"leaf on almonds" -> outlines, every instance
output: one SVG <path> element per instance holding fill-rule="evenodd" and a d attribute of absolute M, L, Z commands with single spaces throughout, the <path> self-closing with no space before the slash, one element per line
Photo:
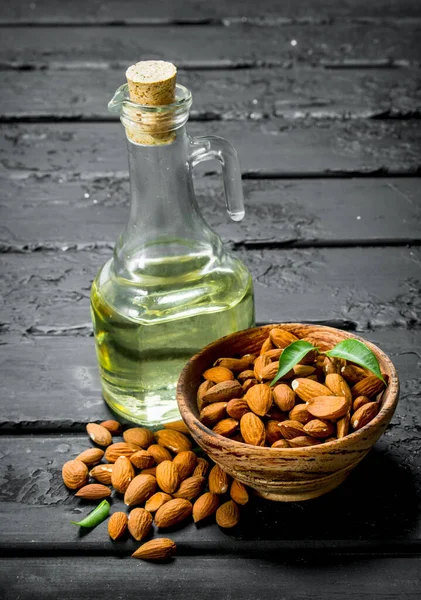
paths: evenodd
<path fill-rule="evenodd" d="M 78 522 L 71 521 L 71 523 L 80 526 L 89 528 L 94 527 L 101 523 L 108 516 L 110 509 L 110 505 L 107 500 L 104 500 L 92 511 L 82 520 Z"/>
<path fill-rule="evenodd" d="M 284 349 L 280 358 L 278 372 L 270 384 L 272 386 L 285 375 L 308 354 L 311 350 L 316 350 L 318 349 L 311 344 L 303 340 L 299 340 L 292 343 Z"/>
<path fill-rule="evenodd" d="M 381 380 L 386 383 L 381 373 L 378 361 L 373 352 L 363 343 L 355 339 L 348 339 L 339 343 L 331 350 L 323 353 L 330 357 L 342 358 L 357 364 L 360 366 L 369 370 Z"/>

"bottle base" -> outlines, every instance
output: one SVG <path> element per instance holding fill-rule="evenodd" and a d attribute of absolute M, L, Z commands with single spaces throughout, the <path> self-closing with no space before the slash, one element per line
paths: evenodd
<path fill-rule="evenodd" d="M 156 429 L 168 422 L 181 419 L 175 396 L 175 389 L 159 390 L 152 392 L 130 394 L 123 392 L 120 388 L 116 388 L 108 383 L 102 381 L 102 394 L 105 401 L 113 412 L 127 421 L 150 428 Z"/>

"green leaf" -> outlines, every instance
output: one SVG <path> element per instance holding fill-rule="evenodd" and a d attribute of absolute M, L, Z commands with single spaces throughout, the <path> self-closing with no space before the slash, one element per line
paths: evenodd
<path fill-rule="evenodd" d="M 84 527 L 90 528 L 96 526 L 106 519 L 109 514 L 110 509 L 110 505 L 107 500 L 104 500 L 92 511 L 82 520 L 78 522 L 71 521 L 71 523 L 79 526 Z"/>
<path fill-rule="evenodd" d="M 308 354 L 311 350 L 318 350 L 313 345 L 308 342 L 301 340 L 292 343 L 283 350 L 279 362 L 279 366 L 277 374 L 270 384 L 272 386 L 285 375 Z"/>
<path fill-rule="evenodd" d="M 370 371 L 385 383 L 386 383 L 382 376 L 377 358 L 371 350 L 363 343 L 355 339 L 348 339 L 339 343 L 331 350 L 324 353 L 330 357 L 335 357 L 342 358 L 357 364 L 362 367 L 367 369 Z"/>

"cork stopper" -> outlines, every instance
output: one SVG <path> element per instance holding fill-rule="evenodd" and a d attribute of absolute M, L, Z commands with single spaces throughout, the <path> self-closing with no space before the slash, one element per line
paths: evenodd
<path fill-rule="evenodd" d="M 129 67 L 126 72 L 130 99 L 134 102 L 146 106 L 163 106 L 171 104 L 175 101 L 176 67 L 171 63 L 163 61 L 141 61 Z M 170 144 L 175 138 L 175 132 L 162 132 L 162 122 L 153 113 L 145 114 L 139 113 L 144 131 L 140 132 L 131 127 L 126 129 L 128 137 L 136 143 L 148 145 Z"/>

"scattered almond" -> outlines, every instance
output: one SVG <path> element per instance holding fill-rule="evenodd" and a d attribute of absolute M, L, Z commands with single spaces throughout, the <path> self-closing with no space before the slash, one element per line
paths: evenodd
<path fill-rule="evenodd" d="M 149 533 L 152 527 L 153 518 L 150 512 L 143 508 L 134 508 L 130 513 L 128 519 L 128 529 L 130 533 L 135 540 L 140 541 L 144 539 Z"/>
<path fill-rule="evenodd" d="M 230 495 L 232 500 L 237 504 L 241 505 L 245 505 L 249 500 L 249 495 L 246 488 L 244 484 L 237 480 L 233 479 L 230 489 Z"/>
<path fill-rule="evenodd" d="M 132 555 L 132 557 L 143 560 L 155 561 L 167 559 L 175 553 L 176 545 L 170 538 L 157 538 L 149 541 L 140 546 Z"/>
<path fill-rule="evenodd" d="M 189 517 L 192 513 L 192 506 L 191 502 L 183 498 L 177 498 L 167 502 L 157 510 L 154 520 L 157 527 L 162 528 L 170 527 L 175 525 Z"/>
<path fill-rule="evenodd" d="M 178 490 L 173 495 L 174 498 L 184 498 L 190 500 L 198 497 L 202 492 L 206 484 L 206 479 L 201 476 L 191 476 L 184 480 L 181 484 Z"/>
<path fill-rule="evenodd" d="M 92 467 L 100 462 L 104 455 L 104 451 L 98 448 L 89 448 L 77 456 L 75 460 L 79 460 L 87 465 L 88 467 Z"/>
<path fill-rule="evenodd" d="M 111 482 L 116 492 L 123 494 L 125 493 L 130 483 L 135 476 L 134 468 L 132 464 L 129 459 L 125 456 L 119 456 L 114 464 L 113 469 L 111 475 Z"/>
<path fill-rule="evenodd" d="M 111 495 L 111 490 L 106 486 L 102 484 L 88 484 L 79 489 L 75 496 L 88 500 L 98 500 L 106 498 Z"/>
<path fill-rule="evenodd" d="M 127 489 L 124 496 L 124 503 L 130 507 L 142 504 L 151 496 L 155 493 L 157 486 L 157 482 L 154 476 L 147 474 L 139 474 L 132 480 Z"/>
<path fill-rule="evenodd" d="M 119 435 L 122 433 L 123 429 L 122 425 L 118 421 L 112 420 L 107 420 L 102 422 L 101 421 L 100 425 L 106 428 L 113 435 Z"/>
<path fill-rule="evenodd" d="M 108 522 L 108 532 L 110 537 L 114 540 L 121 538 L 124 534 L 127 528 L 128 518 L 126 514 L 122 512 L 114 512 L 111 516 Z"/>
<path fill-rule="evenodd" d="M 99 445 L 104 447 L 109 446 L 112 442 L 112 436 L 109 430 L 102 426 L 96 423 L 89 423 L 86 427 L 87 432 L 92 441 Z"/>
<path fill-rule="evenodd" d="M 130 461 L 136 468 L 141 469 L 152 467 L 155 461 L 153 456 L 149 452 L 145 450 L 139 450 L 130 456 Z"/>
<path fill-rule="evenodd" d="M 176 465 L 171 461 L 167 460 L 162 462 L 157 465 L 156 474 L 156 478 L 158 485 L 162 491 L 172 494 L 176 490 L 180 484 L 180 480 L 178 470 Z"/>
<path fill-rule="evenodd" d="M 62 476 L 64 484 L 70 489 L 78 489 L 86 485 L 88 481 L 88 469 L 85 463 L 79 460 L 70 460 L 65 463 L 62 468 Z"/>
<path fill-rule="evenodd" d="M 208 473 L 210 468 L 210 464 L 209 463 L 206 459 L 199 457 L 197 460 L 197 467 L 196 465 L 194 472 L 193 470 L 193 475 L 199 475 L 205 477 L 206 477 Z"/>
<path fill-rule="evenodd" d="M 89 473 L 90 476 L 95 479 L 101 483 L 106 485 L 111 484 L 111 476 L 113 468 L 113 464 L 102 464 L 94 467 Z"/>
<path fill-rule="evenodd" d="M 170 494 L 163 492 L 156 492 L 146 501 L 145 505 L 145 509 L 151 512 L 156 512 L 161 506 L 173 498 Z"/>
<path fill-rule="evenodd" d="M 135 428 L 130 428 L 123 432 L 123 437 L 126 443 L 138 445 L 140 448 L 147 449 L 150 445 L 154 443 L 154 436 L 152 432 L 148 429 L 141 427 L 133 427 Z"/>
<path fill-rule="evenodd" d="M 173 464 L 177 467 L 178 472 L 180 481 L 182 481 L 188 477 L 192 475 L 195 469 L 198 464 L 198 459 L 195 453 L 190 450 L 188 451 L 183 451 L 179 453 L 175 456 L 173 460 Z"/>
<path fill-rule="evenodd" d="M 153 458 L 156 464 L 158 464 L 166 460 L 172 460 L 172 456 L 168 449 L 158 444 L 153 444 L 149 446 L 147 451 Z"/>
<path fill-rule="evenodd" d="M 155 432 L 155 439 L 158 444 L 162 446 L 175 453 L 191 450 L 192 445 L 188 438 L 184 434 L 174 430 L 163 429 Z"/>
<path fill-rule="evenodd" d="M 165 429 L 168 429 L 177 431 L 181 433 L 189 435 L 189 430 L 185 423 L 181 420 L 180 420 L 175 421 L 166 423 L 163 425 Z"/>
<path fill-rule="evenodd" d="M 192 513 L 194 522 L 196 523 L 214 514 L 219 506 L 219 495 L 211 492 L 206 492 L 197 499 L 194 504 Z"/>
<path fill-rule="evenodd" d="M 237 505 L 233 500 L 229 500 L 220 506 L 219 507 L 216 512 L 216 521 L 219 526 L 223 528 L 231 528 L 235 526 L 239 523 L 240 517 L 239 509 Z"/>
<path fill-rule="evenodd" d="M 216 494 L 223 494 L 227 492 L 229 487 L 230 479 L 228 475 L 220 466 L 216 464 L 211 470 L 209 474 L 208 483 L 209 491 Z"/>
<path fill-rule="evenodd" d="M 132 454 L 133 454 L 141 449 L 139 446 L 129 443 L 123 442 L 119 442 L 111 445 L 107 447 L 104 458 L 111 463 L 115 463 L 118 457 L 123 456 L 130 458 Z"/>

